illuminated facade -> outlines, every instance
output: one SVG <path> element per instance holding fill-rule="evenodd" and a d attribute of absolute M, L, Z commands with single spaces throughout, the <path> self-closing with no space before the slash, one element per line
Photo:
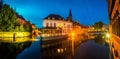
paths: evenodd
<path fill-rule="evenodd" d="M 111 42 L 110 43 L 111 45 L 110 46 L 111 50 L 110 48 L 111 52 L 112 57 L 113 55 L 113 59 L 120 59 L 120 0 L 107 0 L 108 4 L 109 18 L 110 23 L 109 26 L 110 36 L 111 40 L 110 38 Z"/>
<path fill-rule="evenodd" d="M 43 31 L 44 35 L 45 33 L 49 35 L 47 36 L 52 36 L 63 35 L 67 35 L 72 29 L 72 25 L 73 27 L 72 23 L 73 22 L 71 22 L 67 20 L 66 20 L 59 15 L 55 14 L 52 14 L 48 15 L 45 19 L 44 17 L 43 24 Z"/>
<path fill-rule="evenodd" d="M 82 30 L 81 25 L 81 24 L 78 23 L 80 22 L 77 22 L 73 21 L 73 28 L 72 32 L 73 32 L 77 35 L 81 34 L 82 32 L 81 28 Z"/>

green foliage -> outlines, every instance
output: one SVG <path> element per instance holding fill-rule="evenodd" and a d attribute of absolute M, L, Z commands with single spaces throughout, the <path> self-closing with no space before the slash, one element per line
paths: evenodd
<path fill-rule="evenodd" d="M 32 29 L 31 26 L 26 26 L 25 30 L 26 28 L 26 32 L 27 31 L 31 32 Z"/>
<path fill-rule="evenodd" d="M 17 21 L 17 17 L 15 12 L 12 8 L 11 9 L 9 5 L 5 4 L 1 10 L 0 11 L 1 11 L 0 16 L 0 28 L 1 30 L 0 31 L 5 31 L 9 32 L 10 31 L 14 31 L 15 25 Z"/>
<path fill-rule="evenodd" d="M 9 5 L 5 4 L 2 8 L 1 10 L 0 8 L 0 32 L 15 32 L 13 31 L 22 32 L 27 31 L 31 32 L 32 28 L 31 30 L 31 25 L 27 24 L 22 24 L 18 23 L 17 18 L 17 16 L 20 16 L 17 14 L 16 13 L 12 8 L 11 9 Z"/>
<path fill-rule="evenodd" d="M 104 24 L 104 23 L 100 21 L 95 23 L 93 24 L 95 25 L 93 25 L 96 30 L 101 29 L 102 29 L 102 28 Z"/>

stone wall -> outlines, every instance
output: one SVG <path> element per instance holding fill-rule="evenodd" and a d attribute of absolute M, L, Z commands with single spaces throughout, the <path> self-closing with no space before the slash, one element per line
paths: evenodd
<path fill-rule="evenodd" d="M 0 32 L 0 37 L 21 37 L 30 36 L 30 33 L 28 32 Z"/>

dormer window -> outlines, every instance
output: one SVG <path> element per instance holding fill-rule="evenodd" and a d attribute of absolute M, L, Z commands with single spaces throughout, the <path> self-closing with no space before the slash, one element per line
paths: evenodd
<path fill-rule="evenodd" d="M 50 19 L 50 17 L 47 18 Z"/>
<path fill-rule="evenodd" d="M 52 17 L 52 21 L 53 20 L 56 18 Z"/>

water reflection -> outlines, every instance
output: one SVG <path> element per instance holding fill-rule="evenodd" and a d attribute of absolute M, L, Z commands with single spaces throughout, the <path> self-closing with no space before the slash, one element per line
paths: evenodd
<path fill-rule="evenodd" d="M 105 40 L 104 35 L 95 35 L 93 39 L 93 35 L 91 40 L 90 36 L 82 35 L 79 36 L 71 37 L 63 39 L 57 39 L 53 41 L 42 41 L 42 44 L 40 40 L 41 40 L 40 37 L 36 37 L 37 41 L 35 42 L 26 41 L 22 43 L 21 41 L 21 43 L 15 42 L 7 43 L 9 42 L 2 42 L 1 40 L 0 45 L 0 50 L 1 48 L 0 53 L 1 51 L 0 55 L 0 59 L 16 59 L 14 58 L 21 59 L 88 59 L 92 58 L 92 59 L 96 58 L 99 59 L 100 56 L 103 59 L 108 59 L 109 49 L 106 47 L 110 47 L 109 46 L 105 44 Z M 19 39 L 22 40 L 29 39 L 27 38 L 21 38 L 23 39 Z M 97 52 L 94 52 L 95 51 Z"/>
<path fill-rule="evenodd" d="M 57 42 L 54 42 L 50 43 L 49 46 L 53 44 L 56 44 L 56 46 L 52 46 L 47 48 L 42 48 L 42 52 L 41 50 L 42 55 L 42 59 L 91 59 L 89 58 L 96 59 L 101 59 L 99 58 L 105 59 L 109 59 L 109 49 L 108 47 L 110 46 L 106 45 L 105 40 L 105 39 L 104 35 L 94 35 L 94 39 L 92 35 L 92 37 L 93 39 L 88 38 L 88 36 L 84 35 L 81 36 L 75 37 L 71 37 L 64 41 L 58 42 L 57 43 L 59 43 L 58 45 L 55 43 Z"/>
<path fill-rule="evenodd" d="M 58 41 L 60 42 L 56 41 L 55 41 L 51 43 L 47 41 L 46 42 L 42 42 L 43 44 L 41 45 L 48 46 L 50 47 L 42 47 L 42 52 L 41 50 L 42 54 L 42 59 L 73 59 L 74 57 L 74 52 L 77 47 L 79 47 L 80 44 L 86 41 L 87 41 L 88 37 L 84 35 L 80 36 L 82 35 L 78 36 L 77 36 L 66 38 L 68 39 L 63 39 L 63 41 Z M 48 44 L 45 44 L 46 43 Z"/>
<path fill-rule="evenodd" d="M 96 35 L 94 39 L 95 43 L 98 44 L 103 45 L 104 44 L 104 40 L 103 37 L 102 39 L 103 35 Z"/>
<path fill-rule="evenodd" d="M 29 47 L 31 43 L 31 42 L 17 43 L 10 43 L 0 42 L 0 59 L 16 59 L 16 56 L 27 47 Z"/>
<path fill-rule="evenodd" d="M 105 42 L 108 40 L 105 36 L 106 35 L 95 35 L 94 42 L 97 44 L 102 45 L 106 45 L 104 46 L 109 47 L 109 42 Z"/>
<path fill-rule="evenodd" d="M 55 46 L 48 47 L 46 48 L 42 48 L 42 52 L 41 50 L 42 54 L 42 58 L 45 59 L 62 59 L 64 57 L 66 59 L 70 59 L 72 55 L 71 44 L 71 40 L 67 40 L 59 42 L 59 45 Z M 53 44 L 55 43 L 57 42 L 53 42 Z"/>

